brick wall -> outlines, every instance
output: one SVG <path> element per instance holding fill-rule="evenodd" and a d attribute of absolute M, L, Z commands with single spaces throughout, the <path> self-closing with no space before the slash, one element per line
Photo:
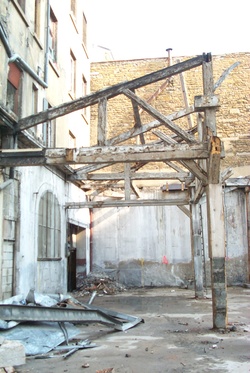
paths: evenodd
<path fill-rule="evenodd" d="M 222 168 L 230 167 L 239 168 L 245 175 L 249 174 L 250 161 L 250 53 L 238 53 L 218 56 L 213 56 L 214 82 L 218 80 L 223 72 L 236 62 L 241 62 L 227 77 L 215 93 L 219 95 L 221 106 L 217 113 L 217 125 L 218 135 L 224 141 L 226 156 L 222 163 Z M 91 91 L 93 92 L 118 83 L 136 78 L 161 69 L 168 66 L 167 58 L 152 59 L 91 63 Z M 121 95 L 108 101 L 108 139 L 130 129 L 134 124 L 133 114 L 131 102 L 125 96 Z M 163 91 L 150 104 L 166 116 L 185 107 L 179 76 L 175 75 Z M 193 104 L 195 95 L 202 95 L 202 79 L 201 66 L 183 73 L 187 89 L 189 104 Z M 161 85 L 164 81 L 160 81 L 137 90 L 137 94 L 144 99 L 148 99 Z M 97 106 L 93 106 L 91 110 L 91 145 L 95 145 L 97 141 Z M 181 127 L 187 129 L 189 125 L 186 117 L 175 122 Z M 141 118 L 143 124 L 155 120 L 143 111 Z M 146 142 L 155 140 L 158 138 L 148 132 L 145 136 Z M 196 122 L 196 113 L 191 116 L 195 125 Z M 172 64 L 177 63 L 177 58 L 172 58 Z M 126 143 L 137 143 L 135 138 Z M 188 57 L 178 59 L 182 61 Z"/>

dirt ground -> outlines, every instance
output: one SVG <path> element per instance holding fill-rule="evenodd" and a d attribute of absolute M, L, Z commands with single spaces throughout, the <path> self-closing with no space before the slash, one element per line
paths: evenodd
<path fill-rule="evenodd" d="M 83 339 L 88 339 L 97 344 L 95 348 L 79 350 L 68 358 L 58 357 L 43 359 L 27 358 L 25 365 L 16 367 L 17 373 L 26 373 L 30 372 L 43 373 L 83 372 L 90 373 L 152 373 L 175 372 L 208 372 L 212 371 L 241 373 L 250 372 L 250 307 L 250 289 L 237 287 L 228 289 L 228 330 L 212 330 L 212 310 L 211 293 L 208 292 L 206 299 L 195 300 L 193 290 L 165 288 L 139 289 L 130 290 L 114 295 L 97 296 L 94 300 L 93 305 L 143 318 L 145 322 L 138 325 L 124 332 L 115 330 L 100 324 L 78 325 L 80 333 L 76 338 Z M 78 299 L 87 304 L 88 298 L 82 298 Z"/>

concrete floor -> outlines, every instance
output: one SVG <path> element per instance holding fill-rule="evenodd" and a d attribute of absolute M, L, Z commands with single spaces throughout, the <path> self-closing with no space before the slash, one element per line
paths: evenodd
<path fill-rule="evenodd" d="M 212 330 L 212 308 L 211 295 L 209 291 L 206 299 L 199 300 L 195 299 L 193 290 L 173 289 L 169 288 L 145 289 L 135 289 L 114 295 L 97 296 L 92 305 L 101 306 L 116 311 L 142 317 L 146 321 L 125 332 L 119 332 L 99 324 L 82 325 L 78 326 L 81 332 L 78 338 L 83 339 L 89 338 L 98 347 L 78 351 L 67 359 L 59 357 L 44 359 L 27 358 L 25 365 L 17 367 L 16 371 L 20 373 L 36 372 L 43 373 L 82 372 L 97 373 L 152 373 L 175 372 L 238 372 L 243 373 L 250 372 L 250 289 L 238 287 L 228 289 L 228 330 Z M 89 299 L 81 298 L 85 304 Z"/>

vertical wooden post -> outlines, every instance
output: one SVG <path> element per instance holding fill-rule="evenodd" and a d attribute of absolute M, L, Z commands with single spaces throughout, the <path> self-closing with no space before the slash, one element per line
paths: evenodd
<path fill-rule="evenodd" d="M 97 142 L 99 146 L 104 146 L 106 145 L 106 141 L 107 123 L 107 99 L 105 98 L 99 100 L 98 111 L 98 117 Z"/>
<path fill-rule="evenodd" d="M 213 307 L 213 328 L 226 328 L 227 324 L 227 290 L 226 281 L 225 258 L 225 238 L 224 215 L 222 188 L 220 180 L 220 166 L 219 161 L 221 148 L 219 139 L 217 138 L 216 119 L 216 108 L 205 108 L 205 125 L 208 137 L 212 146 L 215 142 L 217 145 L 211 147 L 211 153 L 209 159 L 207 160 L 208 184 L 206 187 L 207 207 L 208 229 L 208 243 L 211 268 L 212 301 Z M 213 79 L 212 59 L 203 63 L 203 78 L 204 96 L 213 95 L 214 86 Z"/>
<path fill-rule="evenodd" d="M 130 200 L 130 186 L 131 182 L 130 177 L 130 163 L 124 163 L 124 170 L 125 178 L 124 176 L 125 186 L 125 200 Z"/>
<path fill-rule="evenodd" d="M 206 189 L 207 199 L 208 229 L 208 240 L 209 252 L 211 267 L 211 280 L 212 292 L 213 314 L 213 328 L 226 328 L 227 324 L 227 290 L 226 281 L 225 258 L 225 238 L 224 215 L 224 210 L 222 192 L 222 187 L 220 183 L 216 184 L 209 184 Z"/>
<path fill-rule="evenodd" d="M 204 298 L 204 289 L 203 282 L 204 284 L 203 273 L 202 248 L 201 228 L 199 212 L 199 203 L 193 203 L 190 205 L 191 209 L 191 217 L 190 221 L 191 225 L 191 240 L 193 260 L 194 265 L 195 287 L 195 297 L 200 298 Z M 191 199 L 193 199 L 194 193 L 194 187 L 191 190 Z"/>

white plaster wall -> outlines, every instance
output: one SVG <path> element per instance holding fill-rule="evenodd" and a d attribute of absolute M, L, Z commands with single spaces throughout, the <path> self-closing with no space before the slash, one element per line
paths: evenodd
<path fill-rule="evenodd" d="M 247 246 L 247 229 L 246 206 L 246 202 L 244 189 L 226 188 L 224 195 L 224 208 L 225 230 L 225 246 L 226 250 L 225 255 L 227 259 L 238 258 L 242 257 L 247 254 L 248 249 Z M 205 198 L 201 199 L 202 209 L 203 224 L 204 236 L 204 240 L 206 252 L 206 257 L 208 257 L 207 230 L 207 222 L 206 209 Z"/>
<path fill-rule="evenodd" d="M 68 183 L 49 170 L 43 167 L 26 167 L 19 169 L 20 181 L 20 209 L 21 213 L 20 218 L 20 243 L 16 258 L 16 293 L 27 293 L 32 286 L 37 291 L 47 293 L 61 292 L 65 293 L 67 290 L 67 260 L 65 252 L 66 242 L 66 229 L 67 215 L 65 209 L 65 202 L 70 200 L 75 196 L 76 200 L 84 200 L 86 195 L 78 188 Z M 47 190 L 52 191 L 57 197 L 61 210 L 61 261 L 47 261 L 37 262 L 37 241 L 38 219 L 38 205 L 41 195 Z M 77 218 L 82 225 L 88 226 L 89 222 L 89 215 L 83 210 L 77 210 Z"/>
<path fill-rule="evenodd" d="M 164 254 L 170 263 L 191 262 L 190 234 L 190 225 L 189 218 L 180 210 L 175 206 L 169 206 L 159 207 L 147 206 L 145 207 L 132 207 L 118 208 L 98 209 L 94 210 L 93 231 L 93 258 L 94 264 L 104 268 L 109 264 L 118 265 L 119 262 L 133 260 L 141 260 L 161 263 Z"/>
<path fill-rule="evenodd" d="M 247 230 L 246 213 L 245 196 L 244 189 L 232 190 L 225 193 L 225 201 L 226 205 L 225 212 L 226 236 L 226 257 L 230 259 L 231 258 L 240 257 L 247 254 L 248 251 L 247 246 Z"/>
<path fill-rule="evenodd" d="M 151 284 L 156 286 L 167 285 L 176 285 L 176 278 L 183 280 L 189 280 L 192 273 L 192 264 L 190 230 L 190 220 L 177 206 L 160 207 L 135 207 L 95 209 L 93 223 L 93 265 L 106 270 L 113 275 L 123 272 L 122 279 L 131 285 L 140 286 L 149 279 Z M 237 190 L 231 191 L 227 189 L 225 194 L 226 256 L 228 279 L 228 285 L 238 282 L 246 281 L 247 269 L 247 249 L 246 212 L 244 190 Z M 210 282 L 210 269 L 207 238 L 207 220 L 205 198 L 201 200 L 202 208 L 203 229 L 204 237 L 204 248 L 206 261 L 207 281 Z M 162 264 L 162 259 L 165 254 L 168 262 L 167 266 Z M 145 271 L 147 278 L 142 280 L 141 276 Z"/>

